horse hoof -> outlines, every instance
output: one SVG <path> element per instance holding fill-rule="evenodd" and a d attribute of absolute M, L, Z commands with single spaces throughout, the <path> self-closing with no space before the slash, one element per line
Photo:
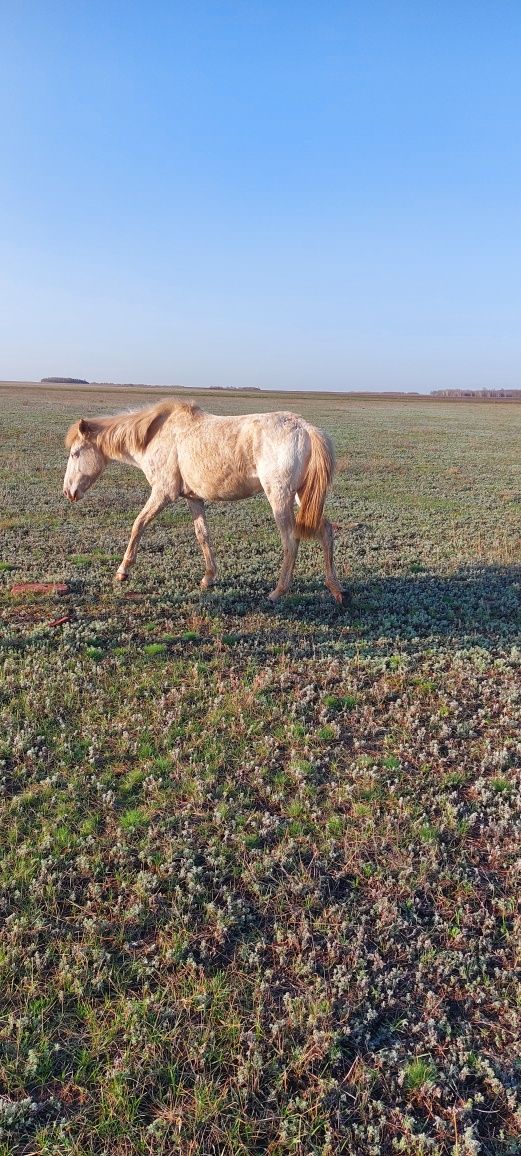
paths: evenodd
<path fill-rule="evenodd" d="M 200 587 L 203 591 L 208 589 L 214 585 L 214 577 L 208 577 L 204 576 L 200 583 Z"/>
<path fill-rule="evenodd" d="M 118 571 L 115 576 L 115 581 L 117 581 L 121 583 L 127 580 L 128 574 L 125 572 L 120 572 Z"/>
<path fill-rule="evenodd" d="M 278 601 L 280 596 L 278 592 L 275 590 L 271 592 L 270 592 L 268 596 L 268 599 L 272 604 L 277 602 Z"/>

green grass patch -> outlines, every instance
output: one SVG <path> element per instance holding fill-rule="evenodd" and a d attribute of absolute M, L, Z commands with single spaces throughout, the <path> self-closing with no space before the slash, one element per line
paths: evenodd
<path fill-rule="evenodd" d="M 352 710 L 357 704 L 357 696 L 350 694 L 341 695 L 327 694 L 323 700 L 324 706 L 329 710 L 333 712 L 339 712 L 343 710 Z"/>
<path fill-rule="evenodd" d="M 121 814 L 119 820 L 121 825 L 124 830 L 133 831 L 137 830 L 147 825 L 148 819 L 145 813 L 140 808 L 131 808 Z"/>
<path fill-rule="evenodd" d="M 412 1060 L 406 1065 L 403 1071 L 403 1081 L 405 1088 L 409 1091 L 417 1091 L 423 1088 L 427 1084 L 435 1082 L 437 1077 L 436 1067 L 429 1060 L 421 1057 Z"/>

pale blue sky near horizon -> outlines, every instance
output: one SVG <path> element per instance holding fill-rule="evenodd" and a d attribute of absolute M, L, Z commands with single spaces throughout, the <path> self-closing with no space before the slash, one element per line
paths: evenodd
<path fill-rule="evenodd" d="M 2 155 L 0 170 L 0 378 L 24 380 L 55 374 L 105 381 L 335 390 L 521 387 L 521 5 L 515 0 L 316 0 L 189 0 L 142 0 L 2 0 L 0 92 Z"/>

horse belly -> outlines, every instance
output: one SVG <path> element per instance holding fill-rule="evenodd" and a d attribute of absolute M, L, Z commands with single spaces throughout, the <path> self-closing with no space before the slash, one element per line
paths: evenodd
<path fill-rule="evenodd" d="M 241 478 L 243 479 L 223 478 L 218 483 L 200 480 L 197 486 L 189 487 L 183 486 L 183 493 L 189 497 L 197 497 L 206 501 L 229 501 L 238 500 L 250 497 L 259 492 L 262 488 L 258 479 Z"/>
<path fill-rule="evenodd" d="M 262 487 L 256 473 L 247 475 L 227 469 L 217 469 L 213 468 L 194 471 L 190 469 L 182 470 L 182 476 L 183 480 L 182 491 L 183 496 L 209 501 L 229 501 L 238 500 L 252 496 L 260 491 Z"/>
<path fill-rule="evenodd" d="M 223 479 L 222 484 L 209 500 L 238 500 L 250 497 L 259 492 L 262 488 L 258 478 L 256 476 L 237 479 Z"/>

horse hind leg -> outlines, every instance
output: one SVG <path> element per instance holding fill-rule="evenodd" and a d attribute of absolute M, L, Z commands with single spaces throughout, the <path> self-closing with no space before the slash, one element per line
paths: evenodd
<path fill-rule="evenodd" d="M 294 520 L 292 511 L 274 513 L 275 520 L 279 531 L 283 547 L 283 561 L 276 586 L 270 593 L 268 597 L 274 603 L 282 594 L 286 593 L 291 584 L 298 550 L 299 542 L 295 533 Z"/>
<path fill-rule="evenodd" d="M 343 601 L 343 594 L 335 571 L 333 557 L 333 546 L 334 536 L 332 524 L 324 517 L 316 533 L 316 537 L 322 542 L 324 558 L 325 574 L 325 583 L 336 602 L 341 606 Z"/>
<path fill-rule="evenodd" d="M 266 485 L 264 488 L 269 501 L 280 536 L 283 548 L 283 562 L 276 586 L 269 594 L 270 601 L 275 602 L 283 594 L 287 592 L 291 584 L 299 543 L 295 530 L 294 507 L 294 494 L 287 494 L 283 498 L 277 487 Z"/>
<path fill-rule="evenodd" d="M 324 557 L 325 579 L 325 584 L 335 600 L 341 606 L 343 602 L 343 593 L 334 567 L 333 552 L 334 534 L 332 525 L 324 516 L 319 526 L 315 533 L 314 537 L 322 543 Z M 298 493 L 296 499 L 297 505 L 300 505 L 300 498 Z"/>

